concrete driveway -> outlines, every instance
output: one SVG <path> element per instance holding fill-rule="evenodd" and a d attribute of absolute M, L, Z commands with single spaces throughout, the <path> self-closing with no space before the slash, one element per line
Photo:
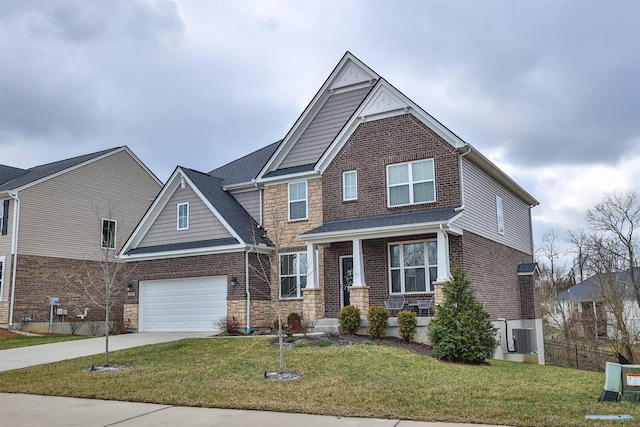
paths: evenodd
<path fill-rule="evenodd" d="M 81 357 L 100 354 L 104 353 L 105 343 L 104 337 L 96 337 L 83 340 L 71 341 L 48 344 L 4 350 L 0 350 L 0 371 L 6 371 Z M 175 341 L 186 338 L 199 338 L 210 337 L 213 333 L 133 333 L 131 334 L 114 335 L 109 337 L 109 351 L 114 351 L 160 343 Z"/>
<path fill-rule="evenodd" d="M 88 427 L 116 426 L 121 427 L 134 427 L 179 426 L 262 427 L 276 426 L 283 427 L 419 427 L 482 427 L 484 425 L 430 422 L 419 422 L 385 419 L 356 418 L 271 412 L 191 407 L 181 407 L 153 404 L 44 396 L 0 393 L 0 423 L 7 426 Z"/>

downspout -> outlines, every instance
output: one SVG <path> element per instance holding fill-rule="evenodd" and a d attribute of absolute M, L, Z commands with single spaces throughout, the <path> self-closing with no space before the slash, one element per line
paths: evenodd
<path fill-rule="evenodd" d="M 20 202 L 17 192 L 8 192 L 9 196 L 13 198 L 15 202 L 14 209 L 12 243 L 13 254 L 12 269 L 12 275 L 11 294 L 9 316 L 9 327 L 13 327 L 13 321 L 15 298 L 16 274 L 18 247 L 19 216 Z"/>
<path fill-rule="evenodd" d="M 468 150 L 460 155 L 459 158 L 459 169 L 460 181 L 461 199 L 462 205 L 454 209 L 455 211 L 459 211 L 464 210 L 465 206 L 464 188 L 463 181 L 463 169 L 462 158 L 468 154 L 472 151 L 472 149 L 471 145 L 467 145 Z"/>
<path fill-rule="evenodd" d="M 251 330 L 250 325 L 250 306 L 251 300 L 249 278 L 249 254 L 253 249 L 253 247 L 249 247 L 251 248 L 245 252 L 245 276 L 246 298 L 246 333 L 250 333 Z"/>

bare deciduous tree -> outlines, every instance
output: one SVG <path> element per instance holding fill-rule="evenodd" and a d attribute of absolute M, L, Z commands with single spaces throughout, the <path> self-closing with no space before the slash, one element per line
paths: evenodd
<path fill-rule="evenodd" d="M 636 227 L 640 226 L 640 200 L 635 190 L 623 193 L 614 192 L 605 196 L 603 200 L 587 212 L 587 221 L 594 231 L 613 236 L 621 245 L 608 245 L 602 249 L 608 248 L 613 251 L 612 254 L 624 260 L 630 275 L 630 280 L 638 306 L 640 306 L 640 282 L 635 276 L 634 268 L 637 264 L 636 254 L 638 250 L 638 237 L 635 233 Z"/>

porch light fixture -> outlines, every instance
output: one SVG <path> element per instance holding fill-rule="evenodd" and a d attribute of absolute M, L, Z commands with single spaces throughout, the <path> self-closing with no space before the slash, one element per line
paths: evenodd
<path fill-rule="evenodd" d="M 238 280 L 236 276 L 232 276 L 231 279 L 231 283 L 232 285 L 236 285 L 238 284 Z"/>

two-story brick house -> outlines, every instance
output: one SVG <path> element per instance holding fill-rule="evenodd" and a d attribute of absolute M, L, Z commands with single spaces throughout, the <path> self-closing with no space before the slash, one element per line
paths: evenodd
<path fill-rule="evenodd" d="M 50 298 L 58 298 L 59 304 L 54 312 L 55 332 L 70 332 L 61 328 L 63 320 L 76 320 L 79 313 L 87 319 L 105 319 L 98 308 L 92 304 L 84 291 L 88 272 L 99 274 L 104 256 L 110 252 L 115 255 L 140 220 L 161 187 L 160 180 L 126 147 L 118 147 L 24 169 L 0 165 L 0 325 L 11 327 L 23 326 L 38 331 L 48 331 L 51 312 Z M 121 319 L 123 306 L 121 302 L 112 315 Z M 56 314 L 59 307 L 62 311 L 63 315 Z M 85 312 L 84 308 L 90 308 L 90 313 Z"/>
<path fill-rule="evenodd" d="M 140 330 L 171 330 L 188 327 L 189 311 L 189 305 L 204 313 L 199 328 L 211 329 L 212 316 L 234 315 L 249 327 L 268 325 L 275 319 L 275 302 L 278 298 L 285 314 L 294 311 L 316 320 L 318 325 L 333 325 L 341 306 L 358 305 L 365 316 L 369 305 L 382 305 L 389 295 L 403 295 L 410 303 L 434 294 L 437 302 L 453 265 L 466 270 L 478 297 L 501 330 L 502 348 L 507 355 L 513 327 L 533 329 L 540 349 L 542 336 L 538 294 L 536 287 L 530 209 L 539 202 L 480 153 L 449 130 L 359 60 L 347 52 L 283 140 L 206 174 L 179 167 L 123 249 L 123 258 L 136 264 L 138 296 L 127 301 L 132 318 L 140 318 Z M 270 286 L 259 278 L 260 259 L 275 252 L 279 259 L 270 272 Z M 196 291 L 183 306 L 165 307 L 178 295 L 191 294 L 190 286 L 217 292 Z M 159 221 L 170 226 L 161 239 L 145 242 L 153 228 L 159 234 Z M 205 236 L 187 231 L 186 220 L 201 230 L 221 230 L 220 234 Z M 217 300 L 219 309 L 205 312 Z"/>

